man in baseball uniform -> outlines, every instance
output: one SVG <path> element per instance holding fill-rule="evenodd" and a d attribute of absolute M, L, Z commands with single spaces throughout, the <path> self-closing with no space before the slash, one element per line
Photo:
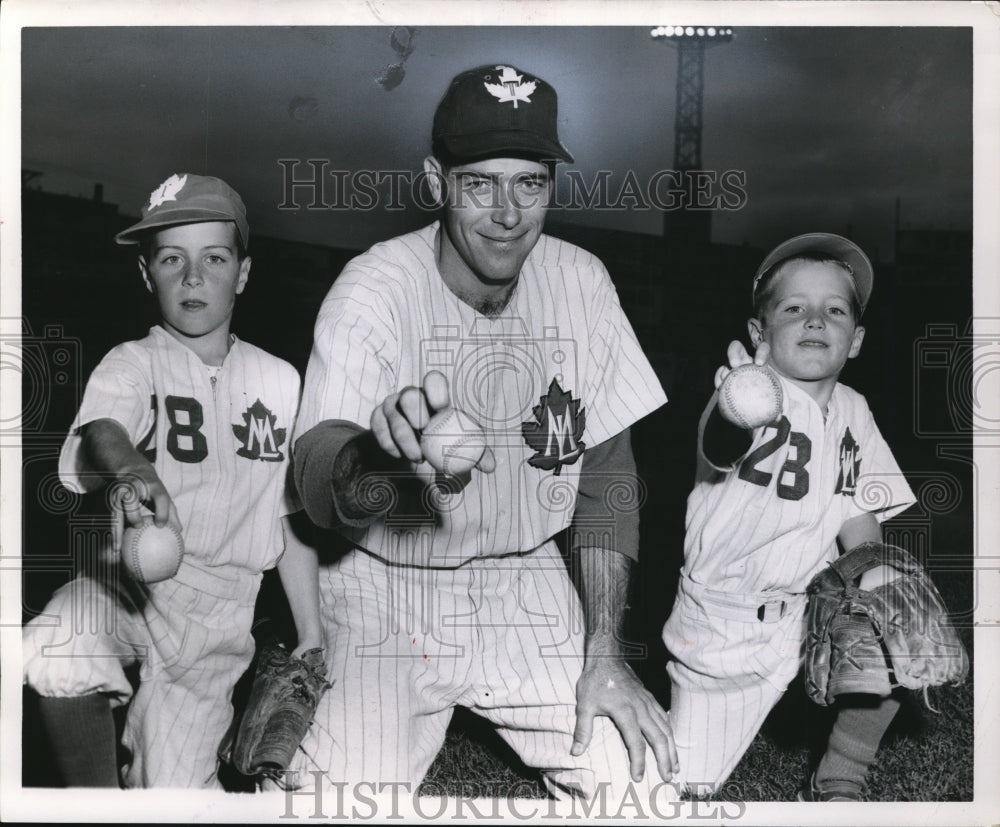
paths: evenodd
<path fill-rule="evenodd" d="M 729 367 L 720 367 L 715 382 L 717 389 L 730 369 L 746 363 L 766 364 L 777 374 L 783 391 L 782 415 L 772 423 L 747 431 L 722 419 L 714 394 L 700 421 L 697 476 L 687 507 L 685 553 L 676 602 L 662 633 L 672 658 L 667 667 L 672 685 L 671 714 L 680 763 L 679 779 L 695 795 L 709 794 L 727 779 L 800 666 L 807 583 L 840 552 L 881 538 L 880 523 L 913 504 L 914 496 L 875 423 L 864 397 L 837 381 L 846 361 L 858 355 L 865 332 L 859 321 L 872 289 L 873 273 L 869 260 L 855 244 L 839 236 L 815 233 L 787 240 L 766 257 L 753 282 L 754 317 L 747 323 L 755 354 L 752 360 L 739 341 L 729 346 Z M 897 699 L 863 697 L 856 706 L 841 704 L 827 750 L 804 796 L 810 800 L 858 800 L 870 761 L 898 708 Z"/>
<path fill-rule="evenodd" d="M 106 487 L 115 525 L 105 555 L 54 594 L 45 610 L 24 629 L 24 679 L 40 696 L 41 714 L 67 786 L 119 786 L 112 707 L 130 702 L 122 739 L 130 757 L 122 776 L 126 787 L 217 787 L 217 748 L 232 718 L 231 691 L 251 660 L 255 648 L 250 629 L 262 572 L 276 565 L 290 597 L 301 650 L 320 645 L 315 551 L 301 543 L 281 518 L 293 511 L 289 470 L 291 434 L 300 394 L 300 377 L 291 365 L 237 338 L 230 330 L 233 307 L 249 276 L 248 229 L 244 205 L 238 194 L 218 178 L 173 174 L 152 193 L 139 222 L 115 237 L 120 244 L 140 244 L 139 270 L 158 303 L 162 320 L 144 339 L 121 344 L 108 353 L 89 378 L 83 400 L 59 459 L 60 477 L 68 489 L 80 493 Z M 183 536 L 184 556 L 175 577 L 151 584 L 136 583 L 116 562 L 123 524 L 138 525 L 150 514 L 158 525 L 173 524 Z M 141 665 L 136 692 L 123 669 L 138 661 Z"/>
<path fill-rule="evenodd" d="M 509 65 L 489 65 L 462 73 L 452 81 L 433 118 L 433 154 L 424 161 L 427 180 L 441 208 L 441 221 L 375 246 L 348 264 L 321 305 L 305 381 L 296 454 L 296 478 L 306 511 L 318 525 L 336 529 L 342 548 L 321 564 L 320 587 L 331 683 L 301 752 L 299 783 L 357 782 L 419 784 L 442 745 L 453 708 L 462 705 L 491 721 L 527 765 L 541 769 L 550 791 L 559 797 L 626 794 L 668 784 L 675 758 L 666 714 L 624 663 L 622 633 L 629 571 L 637 555 L 638 486 L 628 427 L 666 401 L 659 383 L 638 345 L 605 269 L 593 255 L 542 233 L 556 162 L 572 160 L 556 134 L 556 91 L 542 79 Z M 472 469 L 454 476 L 427 461 L 418 438 L 432 415 L 455 409 L 467 415 L 466 425 L 453 425 L 451 451 L 478 445 Z M 582 576 L 582 605 L 553 537 L 573 525 L 571 564 Z"/>

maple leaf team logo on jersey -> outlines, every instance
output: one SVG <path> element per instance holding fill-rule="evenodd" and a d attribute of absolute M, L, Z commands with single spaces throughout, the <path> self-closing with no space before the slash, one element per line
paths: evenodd
<path fill-rule="evenodd" d="M 501 102 L 512 102 L 516 110 L 519 101 L 530 103 L 530 96 L 535 90 L 537 84 L 533 81 L 521 83 L 523 75 L 518 74 L 513 68 L 506 66 L 495 67 L 502 72 L 499 77 L 500 84 L 483 83 L 486 89 Z"/>
<path fill-rule="evenodd" d="M 522 434 L 529 448 L 536 452 L 528 461 L 530 465 L 545 470 L 553 470 L 557 476 L 563 465 L 576 463 L 587 447 L 581 440 L 585 427 L 585 410 L 580 407 L 580 401 L 572 399 L 571 392 L 564 392 L 557 380 L 553 379 L 546 394 L 540 397 L 540 404 L 531 409 L 536 420 L 522 423 Z"/>
<path fill-rule="evenodd" d="M 840 468 L 835 493 L 851 496 L 855 495 L 857 480 L 859 475 L 861 460 L 859 453 L 859 445 L 855 440 L 848 427 L 846 428 L 839 450 L 839 464 Z"/>
<path fill-rule="evenodd" d="M 150 196 L 149 203 L 147 209 L 152 209 L 159 206 L 166 201 L 176 200 L 178 194 L 186 182 L 187 175 L 180 176 L 174 174 L 160 185 Z"/>
<path fill-rule="evenodd" d="M 232 425 L 233 433 L 242 444 L 236 455 L 250 459 L 275 462 L 283 460 L 284 456 L 279 449 L 286 439 L 286 428 L 275 428 L 276 418 L 259 399 L 243 414 L 244 425 Z"/>

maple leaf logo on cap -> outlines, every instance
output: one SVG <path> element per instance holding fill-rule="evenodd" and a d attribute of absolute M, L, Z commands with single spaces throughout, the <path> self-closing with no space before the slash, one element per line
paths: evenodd
<path fill-rule="evenodd" d="M 563 465 L 575 463 L 582 455 L 587 445 L 581 441 L 585 427 L 586 415 L 578 400 L 573 400 L 571 392 L 564 392 L 557 379 L 553 379 L 549 386 L 547 394 L 541 396 L 539 405 L 533 407 L 532 412 L 536 421 L 522 423 L 522 435 L 529 448 L 537 452 L 527 460 L 530 465 L 545 470 L 553 470 L 558 476 Z"/>
<path fill-rule="evenodd" d="M 150 196 L 149 203 L 147 209 L 151 210 L 159 206 L 167 201 L 176 200 L 179 192 L 183 187 L 187 179 L 187 174 L 181 176 L 174 174 L 160 185 Z"/>
<path fill-rule="evenodd" d="M 536 90 L 536 83 L 532 81 L 521 83 L 523 76 L 517 73 L 512 67 L 504 66 L 495 67 L 501 71 L 498 84 L 484 83 L 485 88 L 500 102 L 512 102 L 516 110 L 519 101 L 530 103 L 530 95 Z"/>

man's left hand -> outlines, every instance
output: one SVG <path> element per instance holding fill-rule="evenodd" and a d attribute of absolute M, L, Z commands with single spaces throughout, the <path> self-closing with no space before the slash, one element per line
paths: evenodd
<path fill-rule="evenodd" d="M 678 769 L 678 758 L 667 714 L 620 657 L 611 656 L 595 658 L 586 666 L 576 686 L 577 706 L 577 718 L 571 755 L 579 756 L 587 749 L 592 737 L 594 718 L 601 715 L 611 718 L 621 734 L 629 755 L 631 776 L 634 781 L 641 781 L 645 773 L 645 755 L 647 742 L 653 750 L 661 778 L 668 781 Z"/>

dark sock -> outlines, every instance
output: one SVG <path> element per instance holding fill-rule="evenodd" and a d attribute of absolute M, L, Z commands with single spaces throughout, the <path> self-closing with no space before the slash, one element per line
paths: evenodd
<path fill-rule="evenodd" d="M 900 703 L 895 697 L 873 698 L 867 696 L 856 705 L 841 705 L 829 739 L 827 749 L 816 770 L 815 779 L 816 785 L 820 790 L 845 789 L 858 792 L 862 790 L 869 766 L 873 762 L 882 738 L 899 709 Z"/>
<path fill-rule="evenodd" d="M 117 736 L 110 702 L 106 696 L 99 694 L 71 697 L 40 697 L 39 702 L 40 714 L 54 752 L 56 765 L 62 774 L 65 785 L 69 787 L 119 787 L 117 764 Z"/>

